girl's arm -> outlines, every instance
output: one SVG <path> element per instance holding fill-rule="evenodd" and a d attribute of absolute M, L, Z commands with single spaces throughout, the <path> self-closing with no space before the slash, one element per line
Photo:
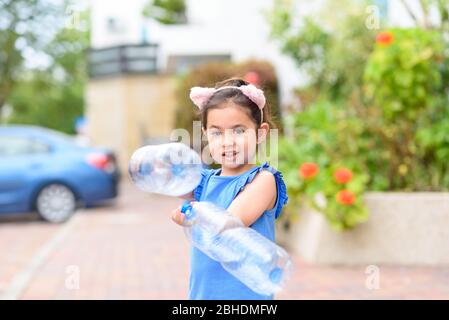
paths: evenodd
<path fill-rule="evenodd" d="M 241 219 L 246 226 L 250 226 L 252 224 L 262 215 L 265 210 L 269 210 L 273 208 L 275 204 L 277 195 L 277 190 L 275 178 L 273 174 L 264 170 L 257 174 L 253 181 L 245 186 L 245 188 L 238 194 L 229 207 L 228 211 Z"/>
<path fill-rule="evenodd" d="M 232 214 L 240 218 L 246 227 L 252 225 L 263 213 L 266 210 L 272 209 L 276 201 L 277 193 L 276 182 L 273 174 L 264 170 L 257 174 L 253 181 L 245 186 L 244 190 L 240 192 L 230 205 L 228 211 Z M 181 206 L 172 211 L 172 220 L 177 224 L 182 225 L 183 215 L 180 210 Z M 193 192 L 179 197 L 188 200 L 193 200 Z"/>

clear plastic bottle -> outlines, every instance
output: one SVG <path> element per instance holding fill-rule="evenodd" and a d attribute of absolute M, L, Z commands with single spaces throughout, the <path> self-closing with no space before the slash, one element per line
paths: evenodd
<path fill-rule="evenodd" d="M 131 157 L 128 168 L 129 174 L 134 184 L 144 191 L 172 196 L 179 196 L 187 194 L 193 190 L 201 182 L 201 175 L 202 165 L 200 157 L 196 152 L 183 143 L 166 143 L 168 144 L 150 145 L 142 147 L 136 150 Z"/>
<path fill-rule="evenodd" d="M 192 244 L 211 258 L 219 262 L 229 272 L 255 292 L 262 295 L 271 295 L 281 290 L 292 271 L 292 263 L 288 254 L 284 249 L 252 229 L 245 226 L 239 218 L 229 213 L 224 209 L 209 202 L 187 202 L 181 207 L 185 217 L 183 225 L 185 232 Z"/>

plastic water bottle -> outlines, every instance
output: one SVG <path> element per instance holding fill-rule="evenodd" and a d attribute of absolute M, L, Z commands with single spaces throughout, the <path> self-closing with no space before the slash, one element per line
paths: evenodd
<path fill-rule="evenodd" d="M 221 263 L 224 269 L 233 275 L 256 293 L 263 295 L 271 295 L 281 290 L 292 270 L 292 263 L 288 254 L 284 249 L 252 229 L 245 226 L 239 218 L 229 213 L 224 209 L 209 202 L 186 202 L 181 209 L 185 216 L 183 225 L 186 234 L 193 245 L 211 258 Z"/>
<path fill-rule="evenodd" d="M 151 145 L 145 146 L 138 149 L 134 152 L 129 162 L 128 172 L 135 185 L 144 191 L 172 196 L 179 196 L 187 194 L 193 190 L 200 183 L 202 166 L 200 156 L 186 145 L 182 143 L 166 143 L 168 144 Z"/>

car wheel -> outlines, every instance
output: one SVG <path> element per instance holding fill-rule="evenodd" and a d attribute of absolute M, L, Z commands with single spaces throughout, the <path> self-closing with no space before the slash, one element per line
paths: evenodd
<path fill-rule="evenodd" d="M 41 189 L 36 198 L 36 208 L 39 215 L 46 221 L 54 223 L 60 223 L 66 221 L 72 216 L 76 209 L 76 199 L 75 195 L 71 189 L 64 185 L 55 183 L 48 185 Z"/>

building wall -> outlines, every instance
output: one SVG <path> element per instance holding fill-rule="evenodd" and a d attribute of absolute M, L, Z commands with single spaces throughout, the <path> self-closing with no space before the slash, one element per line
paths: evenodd
<path fill-rule="evenodd" d="M 173 95 L 176 85 L 176 79 L 170 76 L 152 75 L 129 75 L 127 76 L 90 80 L 87 87 L 87 106 L 86 115 L 89 121 L 88 134 L 92 144 L 110 148 L 116 152 L 121 171 L 126 173 L 128 161 L 133 151 L 149 141 L 162 141 L 167 140 L 174 126 L 174 120 L 176 102 Z"/>
<path fill-rule="evenodd" d="M 92 12 L 92 47 L 96 48 L 121 44 L 134 43 L 141 43 L 144 39 L 160 44 L 159 68 L 164 72 L 169 55 L 198 55 L 227 54 L 231 55 L 233 61 L 238 62 L 251 58 L 266 59 L 272 62 L 276 68 L 280 89 L 280 98 L 282 106 L 295 101 L 291 89 L 307 82 L 307 77 L 298 71 L 292 59 L 281 54 L 278 44 L 269 38 L 269 25 L 263 13 L 273 6 L 273 0 L 186 0 L 188 24 L 182 25 L 166 26 L 142 17 L 141 13 L 143 7 L 148 0 L 134 0 L 130 1 L 116 0 L 90 0 Z M 400 1 L 388 1 L 389 10 L 387 15 L 391 25 L 409 26 L 411 21 Z M 315 14 L 323 2 L 322 0 L 314 1 L 296 1 L 298 16 L 309 16 Z M 107 21 L 111 18 L 116 18 L 118 27 L 116 32 L 110 32 L 107 27 Z M 413 9 L 417 9 L 419 0 L 406 0 Z M 376 0 L 381 4 L 387 0 Z"/>
<path fill-rule="evenodd" d="M 281 103 L 285 104 L 291 101 L 292 97 L 291 90 L 300 83 L 301 77 L 297 72 L 290 72 L 295 69 L 294 62 L 288 57 L 281 54 L 277 44 L 269 40 L 269 27 L 262 11 L 272 7 L 273 0 L 252 0 L 248 1 L 234 0 L 187 0 L 188 15 L 188 24 L 167 26 L 142 17 L 141 13 L 146 0 L 135 0 L 126 2 L 121 0 L 91 0 L 92 12 L 92 47 L 97 48 L 130 43 L 141 43 L 144 39 L 160 44 L 158 62 L 159 68 L 164 74 L 168 60 L 171 55 L 230 55 L 233 62 L 239 62 L 252 58 L 271 60 L 276 69 L 279 82 Z M 118 22 L 123 28 L 117 32 L 110 32 L 107 27 L 107 22 L 111 17 L 116 18 Z M 305 4 L 306 12 L 311 4 Z"/>

